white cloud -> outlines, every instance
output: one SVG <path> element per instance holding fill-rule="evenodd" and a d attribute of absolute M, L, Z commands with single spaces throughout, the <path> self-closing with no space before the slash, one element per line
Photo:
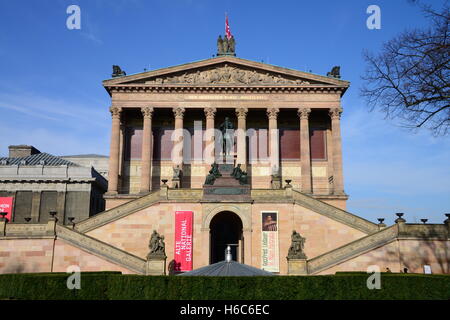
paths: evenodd
<path fill-rule="evenodd" d="M 88 106 L 76 103 L 69 102 L 61 99 L 44 97 L 22 92 L 18 92 L 16 93 L 0 93 L 0 109 L 6 109 L 24 114 L 32 118 L 39 118 L 61 122 L 67 125 L 73 125 L 77 126 L 82 123 L 104 127 L 107 126 L 105 110 L 96 109 L 89 105 Z"/>

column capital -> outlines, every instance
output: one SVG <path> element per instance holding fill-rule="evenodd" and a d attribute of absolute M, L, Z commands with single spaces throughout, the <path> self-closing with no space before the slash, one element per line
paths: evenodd
<path fill-rule="evenodd" d="M 111 106 L 109 109 L 110 112 L 113 118 L 120 118 L 120 115 L 122 111 L 122 108 L 120 107 L 115 106 Z"/>
<path fill-rule="evenodd" d="M 266 113 L 267 111 L 267 115 L 269 119 L 275 119 L 275 120 L 277 119 L 277 115 L 279 112 L 279 108 L 272 107 L 268 107 Z"/>
<path fill-rule="evenodd" d="M 238 118 L 243 118 L 245 119 L 246 117 L 246 113 L 247 115 L 248 109 L 246 108 L 236 108 L 236 114 Z"/>
<path fill-rule="evenodd" d="M 214 119 L 216 111 L 216 108 L 210 107 L 206 107 L 208 108 L 204 108 L 205 115 L 207 119 Z"/>
<path fill-rule="evenodd" d="M 342 112 L 343 112 L 343 109 L 341 108 L 330 108 L 329 110 L 329 114 L 331 118 L 331 119 L 335 119 L 339 120 Z"/>
<path fill-rule="evenodd" d="M 301 120 L 308 120 L 309 116 L 310 112 L 311 114 L 311 109 L 309 108 L 299 108 L 297 112 L 299 117 L 300 117 Z"/>
<path fill-rule="evenodd" d="M 142 113 L 144 118 L 152 118 L 152 114 L 154 110 L 154 108 L 152 107 L 142 107 L 141 110 Z"/>
<path fill-rule="evenodd" d="M 181 107 L 177 107 L 173 108 L 173 111 L 175 118 L 183 119 L 185 110 L 185 108 Z"/>

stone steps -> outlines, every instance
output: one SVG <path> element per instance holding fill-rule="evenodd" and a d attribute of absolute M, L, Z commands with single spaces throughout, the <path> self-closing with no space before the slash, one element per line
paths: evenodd
<path fill-rule="evenodd" d="M 145 274 L 146 262 L 145 260 L 111 245 L 76 231 L 60 225 L 56 225 L 55 233 L 57 237 L 74 246 L 80 249 L 88 252 L 106 260 L 140 274 Z"/>

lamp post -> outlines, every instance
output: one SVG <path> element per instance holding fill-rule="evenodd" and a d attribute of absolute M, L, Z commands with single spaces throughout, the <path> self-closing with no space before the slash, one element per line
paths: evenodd
<path fill-rule="evenodd" d="M 403 223 L 407 221 L 403 218 L 401 217 L 405 214 L 403 213 L 397 213 L 395 214 L 399 217 L 395 220 L 395 223 Z"/>
<path fill-rule="evenodd" d="M 72 225 L 72 229 L 76 228 L 75 227 L 75 225 L 74 221 L 75 217 L 68 217 L 68 219 Z"/>
<path fill-rule="evenodd" d="M 6 218 L 5 218 L 8 213 L 6 212 L 2 212 L 4 211 L 0 212 L 0 214 L 2 217 L 2 221 L 8 222 L 9 220 Z"/>

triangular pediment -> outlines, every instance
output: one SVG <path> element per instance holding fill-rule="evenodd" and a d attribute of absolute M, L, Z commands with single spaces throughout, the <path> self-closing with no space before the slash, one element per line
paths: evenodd
<path fill-rule="evenodd" d="M 305 72 L 275 66 L 229 56 L 224 56 L 172 67 L 125 76 L 117 77 L 103 82 L 105 87 L 121 85 L 127 85 L 190 86 L 306 86 L 330 86 L 349 87 L 349 82 L 332 77 L 323 76 Z"/>

